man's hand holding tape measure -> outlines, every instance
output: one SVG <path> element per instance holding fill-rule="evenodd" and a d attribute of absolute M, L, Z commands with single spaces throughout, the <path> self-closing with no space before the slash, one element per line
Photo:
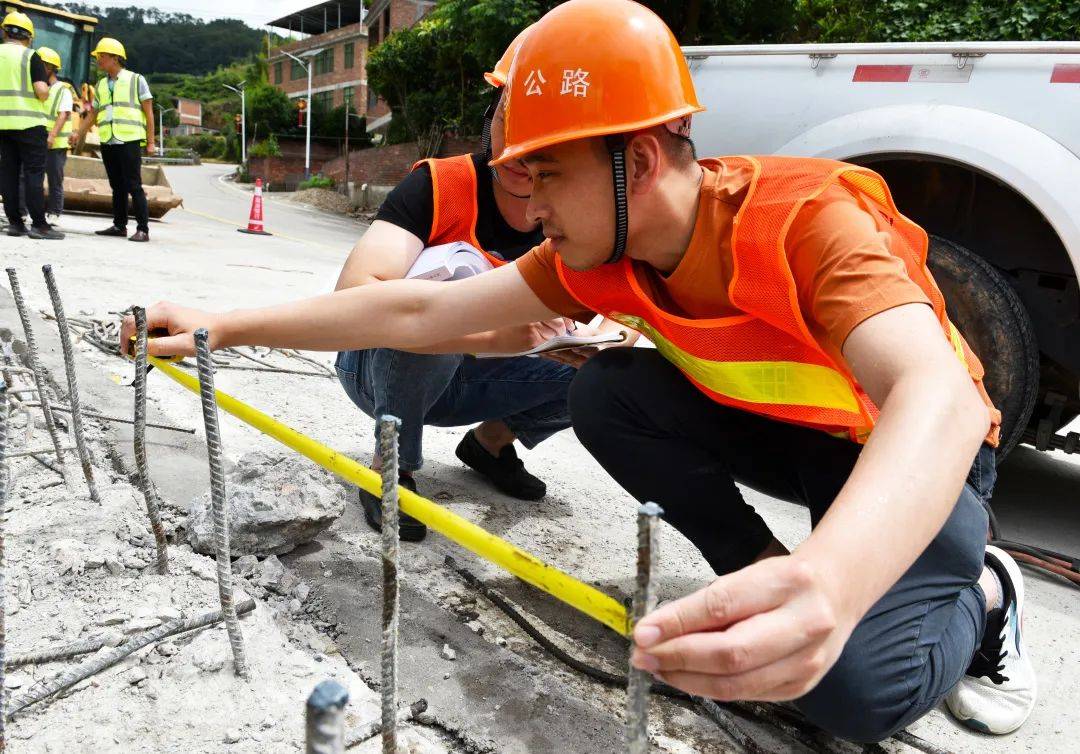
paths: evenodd
<path fill-rule="evenodd" d="M 148 332 L 150 336 L 148 347 L 149 355 L 161 358 L 195 356 L 194 332 L 202 327 L 209 331 L 209 344 L 211 351 L 224 346 L 220 340 L 222 315 L 168 303 L 158 303 L 146 310 Z M 125 356 L 134 357 L 135 329 L 134 317 L 128 314 L 123 321 L 120 336 L 120 344 Z"/>

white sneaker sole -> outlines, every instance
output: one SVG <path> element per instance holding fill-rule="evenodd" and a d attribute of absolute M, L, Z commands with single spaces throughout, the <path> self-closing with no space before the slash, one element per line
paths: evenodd
<path fill-rule="evenodd" d="M 1012 584 L 1016 600 L 1016 608 L 1019 632 L 1018 636 L 1021 646 L 1025 646 L 1024 653 L 1026 659 L 1027 653 L 1023 638 L 1023 618 L 1025 606 L 1025 588 L 1022 574 L 1015 560 L 998 547 L 988 545 L 985 550 L 989 556 L 993 557 L 999 567 L 1007 573 Z M 1034 704 L 1020 720 L 1006 726 L 994 726 L 957 708 L 959 704 L 953 701 L 955 691 L 946 696 L 946 704 L 952 714 L 967 727 L 984 733 L 996 735 L 1005 735 L 1013 732 L 1022 726 L 1033 710 Z M 1037 694 L 1037 685 L 1033 674 L 1031 692 L 1033 696 Z"/>

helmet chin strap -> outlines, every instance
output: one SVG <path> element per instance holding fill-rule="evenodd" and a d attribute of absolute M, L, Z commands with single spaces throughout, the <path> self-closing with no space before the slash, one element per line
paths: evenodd
<path fill-rule="evenodd" d="M 612 255 L 604 262 L 611 265 L 618 262 L 623 258 L 626 249 L 628 230 L 628 207 L 626 174 L 625 151 L 626 142 L 623 135 L 618 134 L 605 137 L 605 142 L 611 157 L 615 206 L 615 239 Z"/>

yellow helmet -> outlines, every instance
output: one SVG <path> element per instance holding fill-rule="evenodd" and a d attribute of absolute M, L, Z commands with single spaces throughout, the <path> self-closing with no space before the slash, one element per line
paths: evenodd
<path fill-rule="evenodd" d="M 1 25 L 5 28 L 12 27 L 21 29 L 28 33 L 32 39 L 35 33 L 33 24 L 30 18 L 26 15 L 18 11 L 12 11 L 5 16 Z"/>
<path fill-rule="evenodd" d="M 54 66 L 59 71 L 62 67 L 60 55 L 53 49 L 46 47 L 40 47 L 37 51 L 38 56 L 43 62 Z"/>
<path fill-rule="evenodd" d="M 116 39 L 107 37 L 103 37 L 97 44 L 94 50 L 89 54 L 96 59 L 99 53 L 112 54 L 126 59 L 127 55 L 124 46 Z"/>

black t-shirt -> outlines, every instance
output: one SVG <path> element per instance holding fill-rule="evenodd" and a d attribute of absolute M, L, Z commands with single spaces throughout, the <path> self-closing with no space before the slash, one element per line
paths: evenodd
<path fill-rule="evenodd" d="M 48 75 L 45 68 L 45 65 L 36 52 L 30 56 L 30 69 L 31 79 L 34 83 L 39 82 L 48 83 Z"/>
<path fill-rule="evenodd" d="M 497 206 L 493 192 L 492 179 L 485 154 L 471 154 L 477 178 L 478 213 L 476 227 L 477 239 L 485 250 L 496 253 L 508 260 L 515 260 L 543 241 L 543 235 L 539 225 L 535 231 L 521 232 L 508 225 Z M 376 219 L 391 223 L 415 235 L 426 243 L 432 228 L 434 208 L 431 172 L 427 164 L 423 164 L 403 179 L 389 194 L 376 215 Z"/>

